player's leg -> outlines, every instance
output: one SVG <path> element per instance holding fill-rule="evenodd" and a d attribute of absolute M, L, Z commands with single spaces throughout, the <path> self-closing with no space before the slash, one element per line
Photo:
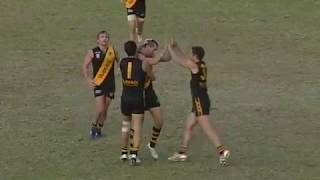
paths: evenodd
<path fill-rule="evenodd" d="M 128 17 L 127 15 L 128 19 L 129 32 L 129 36 L 130 40 L 132 40 L 136 42 L 138 41 L 137 34 L 137 18 L 135 14 L 129 14 L 129 11 L 128 13 Z"/>
<path fill-rule="evenodd" d="M 137 38 L 138 42 L 142 42 L 143 40 L 143 38 L 142 33 L 143 35 L 143 30 L 144 26 L 145 18 L 138 17 L 137 20 Z"/>
<path fill-rule="evenodd" d="M 138 153 L 140 146 L 141 141 L 142 131 L 143 122 L 144 114 L 132 114 L 131 128 L 132 134 L 133 132 L 132 146 L 130 149 L 130 153 L 131 165 L 137 165 L 140 163 L 138 157 Z"/>
<path fill-rule="evenodd" d="M 155 148 L 162 129 L 163 123 L 163 117 L 162 112 L 160 107 L 160 103 L 156 94 L 152 86 L 152 84 L 148 84 L 150 85 L 145 89 L 145 110 L 149 111 L 154 121 L 154 125 L 152 129 L 152 134 L 151 139 L 147 146 L 151 154 L 152 158 L 156 160 L 157 158 L 158 160 L 159 156 Z"/>
<path fill-rule="evenodd" d="M 128 159 L 128 144 L 132 142 L 131 140 L 133 135 L 131 133 L 130 128 L 131 124 L 131 120 L 132 108 L 131 103 L 125 96 L 121 96 L 121 112 L 123 116 L 121 132 L 121 154 L 120 159 L 123 160 L 123 161 Z M 129 135 L 130 137 L 130 142 L 129 139 Z"/>
<path fill-rule="evenodd" d="M 156 146 L 163 126 L 163 117 L 162 112 L 160 106 L 158 107 L 156 107 L 149 109 L 149 111 L 151 114 L 154 121 L 154 125 L 152 129 L 152 136 L 150 142 L 148 143 L 148 147 L 150 151 L 151 155 L 155 160 L 159 158 L 159 156 L 156 150 L 155 149 Z"/>
<path fill-rule="evenodd" d="M 186 122 L 185 127 L 183 138 L 183 140 L 180 148 L 178 152 L 174 153 L 171 157 L 168 158 L 168 160 L 173 161 L 185 161 L 187 158 L 187 152 L 190 142 L 190 141 L 192 137 L 192 133 L 194 128 L 197 124 L 197 119 L 196 121 L 195 114 L 193 113 L 191 113 L 188 118 Z"/>
<path fill-rule="evenodd" d="M 121 154 L 120 158 L 123 162 L 124 161 L 128 159 L 128 149 L 129 139 L 130 125 L 131 117 L 129 116 L 124 115 L 123 118 L 121 132 Z"/>
<path fill-rule="evenodd" d="M 105 111 L 105 99 L 103 95 L 99 95 L 95 97 L 96 109 L 95 115 L 95 119 L 92 123 L 92 125 L 91 129 L 90 134 L 92 138 L 95 138 L 99 136 L 98 131 L 98 127 L 101 120 L 99 119 L 103 118 Z"/>
<path fill-rule="evenodd" d="M 102 134 L 102 129 L 104 125 L 106 120 L 107 120 L 108 110 L 110 105 L 112 101 L 112 98 L 108 96 L 104 96 L 103 95 L 104 99 L 103 109 L 101 109 L 100 116 L 99 120 L 98 121 L 97 127 L 98 135 L 101 136 Z"/>
<path fill-rule="evenodd" d="M 140 99 L 136 99 L 131 105 L 131 131 L 132 143 L 130 149 L 130 159 L 131 165 L 138 165 L 142 162 L 141 161 L 138 156 L 138 152 L 140 147 L 142 133 L 142 129 L 144 118 L 144 99 L 142 96 Z"/>
<path fill-rule="evenodd" d="M 146 13 L 146 6 L 145 1 L 138 1 L 135 7 L 135 12 L 137 16 L 137 36 L 138 42 L 142 42 L 143 40 L 143 35 L 142 37 L 144 25 Z"/>
<path fill-rule="evenodd" d="M 209 121 L 208 115 L 205 115 L 197 117 L 198 123 L 199 121 L 200 126 L 205 133 L 209 138 L 213 144 L 217 147 L 219 147 L 223 146 L 222 144 L 219 136 L 216 129 L 213 127 Z"/>
<path fill-rule="evenodd" d="M 221 164 L 225 164 L 227 159 L 230 155 L 230 152 L 224 148 L 224 147 L 218 134 L 217 130 L 213 127 L 209 121 L 209 119 L 208 115 L 203 115 L 198 117 L 197 118 L 198 122 L 203 130 L 210 140 L 215 146 L 220 156 L 220 162 Z"/>
<path fill-rule="evenodd" d="M 161 109 L 161 107 L 153 107 L 155 108 L 151 108 L 149 111 L 151 114 L 154 121 L 153 132 L 152 138 L 150 142 L 151 147 L 155 148 L 154 147 L 156 146 L 157 142 L 158 139 L 163 126 L 163 117 Z"/>
<path fill-rule="evenodd" d="M 195 109 L 196 114 L 196 118 L 202 129 L 208 137 L 213 144 L 215 145 L 218 152 L 220 156 L 220 162 L 221 164 L 225 164 L 230 154 L 230 152 L 224 148 L 217 131 L 210 123 L 209 119 L 210 107 L 210 100 L 208 96 L 198 96 L 200 97 L 195 97 L 193 98 Z"/>

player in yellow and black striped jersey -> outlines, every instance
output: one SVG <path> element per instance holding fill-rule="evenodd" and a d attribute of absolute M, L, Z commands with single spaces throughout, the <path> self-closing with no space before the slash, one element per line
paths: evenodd
<path fill-rule="evenodd" d="M 142 37 L 144 23 L 146 15 L 146 0 L 121 0 L 125 6 L 127 11 L 127 15 L 129 28 L 130 39 L 135 41 L 137 42 L 141 42 L 143 38 Z"/>
<path fill-rule="evenodd" d="M 97 35 L 97 42 L 98 46 L 88 51 L 84 59 L 83 68 L 83 73 L 85 78 L 88 82 L 89 86 L 93 89 L 96 105 L 96 116 L 94 120 L 90 131 L 90 135 L 93 139 L 97 138 L 102 137 L 102 129 L 107 118 L 108 109 L 114 97 L 115 90 L 115 86 L 114 67 L 118 60 L 117 53 L 113 48 L 110 43 L 110 34 L 106 31 L 100 31 Z M 95 81 L 98 76 L 101 76 L 100 82 Z M 92 68 L 92 76 L 90 70 Z"/>
<path fill-rule="evenodd" d="M 122 80 L 123 88 L 121 99 L 121 111 L 124 117 L 122 124 L 122 154 L 120 158 L 125 161 L 128 157 L 128 142 L 129 128 L 131 123 L 130 135 L 132 140 L 130 150 L 130 161 L 132 165 L 137 165 L 141 162 L 138 156 L 138 152 L 140 144 L 142 132 L 142 125 L 144 117 L 144 85 L 146 77 L 151 78 L 149 79 L 154 80 L 154 76 L 149 65 L 147 63 L 140 60 L 136 58 L 136 51 L 137 47 L 134 41 L 129 41 L 125 43 L 124 48 L 128 56 L 128 57 L 122 59 L 120 63 L 120 68 L 122 76 Z"/>
<path fill-rule="evenodd" d="M 202 129 L 216 147 L 220 157 L 219 162 L 223 165 L 229 157 L 230 153 L 222 144 L 217 132 L 211 125 L 209 121 L 210 104 L 210 100 L 207 91 L 207 68 L 205 63 L 203 60 L 205 53 L 204 49 L 199 46 L 192 46 L 192 53 L 191 57 L 187 57 L 183 51 L 178 47 L 177 43 L 173 41 L 168 47 L 172 57 L 177 63 L 191 71 L 191 79 L 190 84 L 192 100 L 192 112 L 187 121 L 183 140 L 181 147 L 179 151 L 168 158 L 171 161 L 185 161 L 187 158 L 187 152 L 190 140 L 192 136 L 192 130 L 198 123 Z"/>

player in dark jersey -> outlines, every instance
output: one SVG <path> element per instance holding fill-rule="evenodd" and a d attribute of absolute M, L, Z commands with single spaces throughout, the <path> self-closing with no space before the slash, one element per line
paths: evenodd
<path fill-rule="evenodd" d="M 207 91 L 207 70 L 206 65 L 203 59 L 205 52 L 203 48 L 199 46 L 192 46 L 192 55 L 190 58 L 185 55 L 178 46 L 176 42 L 172 42 L 169 46 L 169 50 L 173 59 L 179 64 L 184 67 L 191 71 L 191 79 L 190 83 L 192 100 L 192 112 L 187 121 L 186 120 L 186 124 L 183 141 L 179 152 L 175 153 L 170 157 L 168 159 L 171 161 L 185 161 L 187 158 L 187 152 L 190 140 L 192 136 L 192 130 L 198 123 L 202 129 L 211 141 L 216 147 L 220 157 L 219 161 L 223 166 L 230 155 L 230 153 L 222 144 L 217 132 L 211 125 L 209 121 L 210 104 L 210 100 Z"/>
<path fill-rule="evenodd" d="M 152 116 L 154 121 L 154 125 L 152 129 L 152 136 L 150 141 L 147 146 L 153 159 L 158 160 L 159 156 L 155 148 L 163 126 L 163 117 L 158 97 L 153 87 L 153 81 L 147 78 L 145 84 L 145 110 L 150 112 Z M 138 57 L 145 62 L 149 62 L 147 63 L 151 65 L 155 65 L 157 64 L 161 61 L 166 61 L 170 60 L 171 57 L 167 57 L 165 56 L 167 51 L 167 49 L 163 49 L 161 52 L 157 52 L 158 48 L 158 42 L 152 39 L 146 39 L 144 43 L 138 50 Z"/>
<path fill-rule="evenodd" d="M 120 0 L 125 4 L 127 11 L 127 17 L 128 19 L 130 39 L 135 41 L 137 42 L 141 42 L 143 38 L 142 37 L 143 29 L 146 13 L 146 0 Z"/>
<path fill-rule="evenodd" d="M 154 159 L 158 159 L 158 154 L 155 149 L 156 144 L 161 131 L 163 125 L 163 121 L 162 114 L 159 101 L 157 96 L 153 88 L 152 83 L 153 80 L 147 76 L 145 80 L 144 101 L 144 107 L 145 111 L 149 111 L 153 117 L 155 124 L 153 128 L 152 138 L 148 144 L 148 148 L 151 154 Z M 167 49 L 165 49 L 159 53 L 155 53 L 158 47 L 158 43 L 154 40 L 148 38 L 144 43 L 144 44 L 139 47 L 135 56 L 136 57 L 149 65 L 152 71 L 152 65 L 154 65 L 161 61 L 169 61 L 171 57 Z M 122 154 L 120 159 L 125 160 L 127 159 L 127 149 L 125 145 L 127 144 L 129 137 L 129 133 L 123 133 L 122 140 L 122 144 L 124 145 L 122 149 Z M 130 123 L 126 121 L 123 121 L 123 131 L 129 130 Z"/>
<path fill-rule="evenodd" d="M 144 85 L 146 77 L 151 78 L 149 79 L 154 80 L 154 76 L 150 67 L 147 63 L 140 60 L 135 56 L 137 47 L 134 41 L 127 41 L 124 46 L 125 52 L 127 53 L 128 57 L 122 59 L 120 63 L 120 68 L 122 76 L 123 88 L 121 99 L 121 110 L 124 117 L 122 124 L 122 155 L 120 158 L 125 161 L 128 157 L 127 152 L 129 129 L 131 123 L 130 135 L 132 139 L 132 143 L 130 149 L 130 158 L 131 165 L 138 165 L 141 161 L 138 157 L 138 152 L 140 144 L 142 132 L 142 126 L 144 118 Z"/>
<path fill-rule="evenodd" d="M 96 103 L 96 115 L 95 119 L 92 123 L 90 134 L 92 138 L 97 138 L 102 136 L 101 130 L 107 117 L 108 108 L 111 102 L 114 97 L 115 89 L 115 85 L 114 68 L 115 64 L 118 60 L 117 54 L 115 50 L 109 43 L 109 35 L 106 31 L 102 31 L 97 34 L 97 40 L 98 46 L 88 51 L 84 59 L 83 68 L 83 74 L 89 85 L 93 90 Z M 90 72 L 92 66 L 93 77 Z"/>

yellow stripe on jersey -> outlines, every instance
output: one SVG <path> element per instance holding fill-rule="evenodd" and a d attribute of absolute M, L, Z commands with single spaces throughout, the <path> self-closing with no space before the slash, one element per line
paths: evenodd
<path fill-rule="evenodd" d="M 126 8 L 131 8 L 135 5 L 138 0 L 126 0 Z"/>
<path fill-rule="evenodd" d="M 203 115 L 203 112 L 200 100 L 199 98 L 195 98 L 196 111 L 197 115 L 201 115 L 199 116 Z"/>
<path fill-rule="evenodd" d="M 114 48 L 111 46 L 109 46 L 105 56 L 104 60 L 99 69 L 95 77 L 94 78 L 95 84 L 99 86 L 99 85 L 103 84 L 102 83 L 105 79 L 109 73 L 113 64 L 116 59 L 116 54 Z"/>
<path fill-rule="evenodd" d="M 131 79 L 132 77 L 132 62 L 128 62 L 127 71 L 127 79 Z"/>

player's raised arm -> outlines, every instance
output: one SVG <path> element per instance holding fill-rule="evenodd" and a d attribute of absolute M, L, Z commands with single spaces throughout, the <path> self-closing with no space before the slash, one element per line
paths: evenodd
<path fill-rule="evenodd" d="M 145 61 L 149 64 L 151 65 L 155 65 L 159 63 L 160 62 L 167 62 L 171 60 L 171 57 L 168 49 L 166 46 L 166 48 L 155 54 L 155 56 L 151 57 L 147 57 L 142 54 L 143 53 L 138 53 L 138 58 L 141 60 Z"/>
<path fill-rule="evenodd" d="M 90 72 L 89 68 L 92 61 L 94 54 L 93 56 L 93 51 L 91 50 L 89 50 L 86 55 L 84 59 L 84 61 L 82 71 L 83 69 L 83 74 L 89 85 L 90 86 L 95 86 L 94 80 L 90 77 Z"/>
<path fill-rule="evenodd" d="M 154 57 L 147 57 L 145 56 L 141 53 L 139 53 L 138 56 L 139 59 L 145 62 L 146 62 L 151 65 L 155 65 L 159 63 L 160 61 L 160 57 L 161 59 L 162 54 L 157 53 Z"/>
<path fill-rule="evenodd" d="M 155 76 L 152 70 L 151 65 L 147 62 L 143 61 L 142 67 L 143 69 L 146 73 L 148 77 L 149 77 L 151 81 L 154 81 L 155 80 Z"/>
<path fill-rule="evenodd" d="M 189 58 L 187 56 L 180 48 L 177 44 L 176 42 L 172 42 L 168 45 L 168 49 L 172 58 L 173 59 L 180 65 L 192 71 L 193 72 L 197 72 L 198 70 L 198 68 L 196 64 Z"/>

